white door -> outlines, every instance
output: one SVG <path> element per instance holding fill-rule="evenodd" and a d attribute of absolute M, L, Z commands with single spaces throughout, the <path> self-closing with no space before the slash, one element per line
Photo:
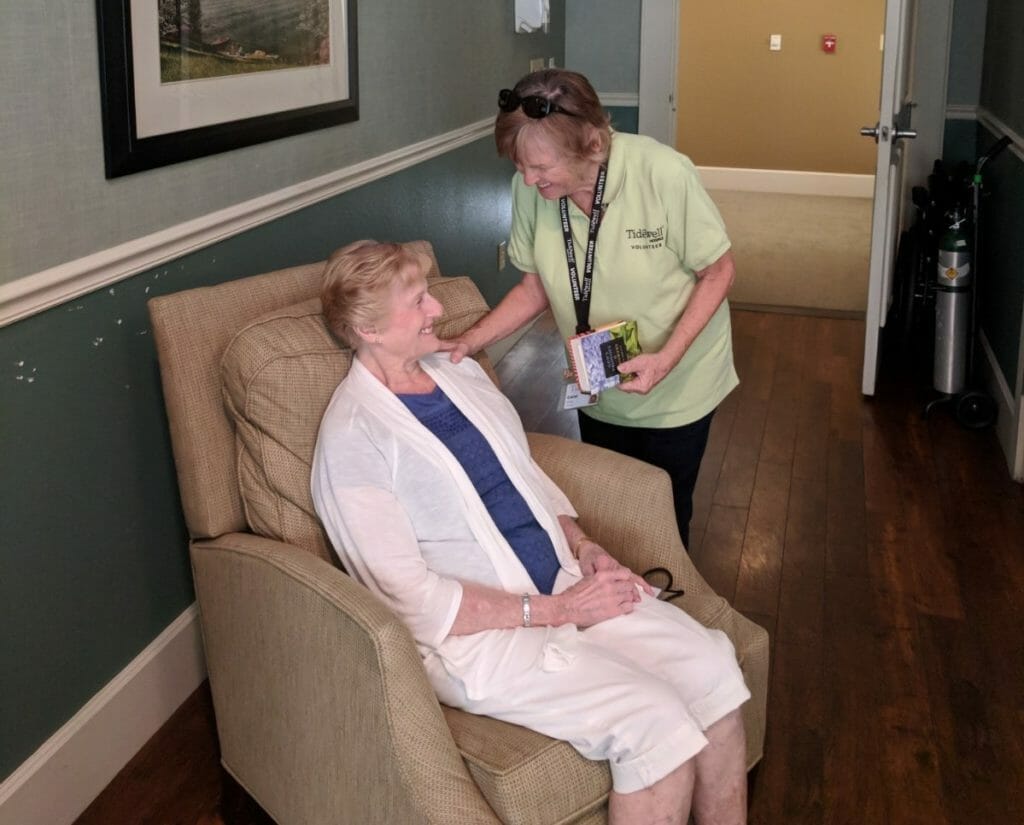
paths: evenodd
<path fill-rule="evenodd" d="M 677 37 L 678 29 L 678 0 L 642 0 L 639 85 L 638 132 L 651 137 L 669 146 L 675 146 L 676 120 Z"/>
<path fill-rule="evenodd" d="M 874 395 L 878 365 L 880 330 L 884 327 L 891 300 L 896 241 L 899 233 L 900 213 L 903 182 L 904 140 L 917 136 L 909 127 L 912 105 L 908 97 L 912 73 L 915 0 L 888 0 L 886 10 L 879 119 L 875 126 L 861 129 L 861 133 L 876 140 L 878 146 L 875 178 L 863 373 L 862 392 L 866 395 Z"/>

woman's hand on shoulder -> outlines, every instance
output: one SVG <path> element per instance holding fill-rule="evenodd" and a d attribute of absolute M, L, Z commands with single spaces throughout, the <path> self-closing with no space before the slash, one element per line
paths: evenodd
<path fill-rule="evenodd" d="M 448 352 L 452 363 L 457 364 L 463 360 L 470 352 L 468 345 L 459 338 L 451 339 L 439 339 L 438 352 Z"/>

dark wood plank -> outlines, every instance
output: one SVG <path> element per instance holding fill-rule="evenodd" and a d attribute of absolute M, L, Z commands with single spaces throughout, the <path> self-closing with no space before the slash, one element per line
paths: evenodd
<path fill-rule="evenodd" d="M 773 647 L 773 656 L 769 700 L 770 713 L 766 735 L 765 754 L 750 800 L 750 822 L 754 825 L 818 825 L 824 822 L 824 752 L 827 723 L 824 706 L 827 693 L 821 668 L 820 648 L 777 641 Z"/>
<path fill-rule="evenodd" d="M 882 714 L 883 685 L 878 676 L 878 663 L 884 652 L 882 642 L 873 623 L 870 583 L 866 579 L 842 578 L 826 579 L 823 651 L 823 681 L 827 688 L 825 707 L 826 729 L 823 767 L 825 821 L 838 825 L 855 825 L 890 822 L 887 816 L 888 776 L 885 753 L 887 735 Z"/>
<path fill-rule="evenodd" d="M 204 682 L 161 728 L 76 821 L 76 825 L 102 825 L 140 823 L 158 823 L 170 825 L 220 825 L 219 805 L 221 786 L 218 745 L 215 730 L 213 710 L 208 684 Z"/>
<path fill-rule="evenodd" d="M 708 443 L 701 465 L 693 497 L 693 511 L 690 528 L 691 550 L 699 550 L 707 525 L 726 450 L 730 441 L 737 408 L 737 396 L 734 394 L 727 397 L 719 407 L 712 420 Z"/>
<path fill-rule="evenodd" d="M 772 337 L 764 335 L 764 329 L 774 327 L 767 319 L 773 317 L 763 313 L 737 313 L 738 319 L 735 325 L 736 368 L 741 382 L 735 393 L 737 408 L 712 501 L 716 505 L 732 508 L 748 508 L 751 498 L 766 420 L 772 379 L 777 355 L 777 346 L 765 342 Z"/>
<path fill-rule="evenodd" d="M 747 513 L 747 508 L 730 507 L 714 504 L 711 509 L 706 529 L 699 545 L 690 550 L 690 555 L 700 573 L 716 592 L 731 602 L 734 598 L 737 580 L 739 560 L 741 556 Z"/>
<path fill-rule="evenodd" d="M 790 483 L 791 465 L 763 461 L 758 464 L 751 502 L 748 512 L 742 542 L 733 606 L 742 611 L 775 616 L 778 609 Z"/>

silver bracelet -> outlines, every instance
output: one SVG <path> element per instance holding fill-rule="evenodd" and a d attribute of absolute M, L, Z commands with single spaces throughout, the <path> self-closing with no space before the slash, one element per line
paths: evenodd
<path fill-rule="evenodd" d="M 532 623 L 531 616 L 531 610 L 530 595 L 524 593 L 521 598 L 522 606 L 522 623 L 523 627 L 531 627 Z"/>

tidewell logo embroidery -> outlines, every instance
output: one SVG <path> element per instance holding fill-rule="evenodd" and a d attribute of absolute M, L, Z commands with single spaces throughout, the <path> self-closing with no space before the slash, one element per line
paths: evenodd
<path fill-rule="evenodd" d="M 629 243 L 631 248 L 639 250 L 659 248 L 664 245 L 665 227 L 663 225 L 652 229 L 640 227 L 625 230 L 626 238 Z"/>

